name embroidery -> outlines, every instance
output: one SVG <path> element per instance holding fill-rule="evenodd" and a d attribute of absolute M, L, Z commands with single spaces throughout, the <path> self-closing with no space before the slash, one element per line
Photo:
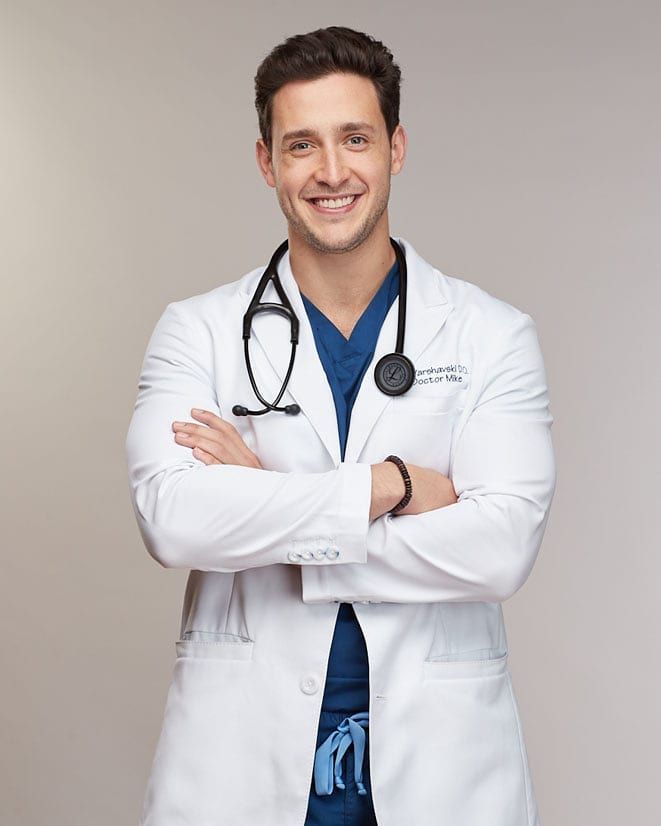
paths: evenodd
<path fill-rule="evenodd" d="M 470 374 L 468 367 L 461 363 L 450 363 L 445 365 L 433 366 L 421 369 L 417 369 L 413 384 L 425 384 L 443 382 L 441 383 L 467 384 Z"/>

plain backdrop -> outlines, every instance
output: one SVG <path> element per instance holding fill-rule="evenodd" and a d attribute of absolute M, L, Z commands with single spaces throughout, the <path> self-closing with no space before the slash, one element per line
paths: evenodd
<path fill-rule="evenodd" d="M 403 72 L 401 120 L 410 135 L 406 168 L 392 180 L 389 227 L 444 273 L 469 280 L 532 315 L 537 323 L 549 379 L 559 482 L 539 559 L 526 585 L 505 604 L 512 668 L 543 826 L 650 826 L 658 822 L 660 560 L 657 523 L 659 478 L 659 227 L 660 223 L 659 6 L 652 2 L 433 2 L 233 3 L 174 0 L 91 2 L 2 2 L 0 34 L 0 243 L 3 419 L 0 734 L 0 819 L 4 826 L 115 826 L 137 822 L 169 684 L 186 574 L 156 565 L 142 544 L 129 502 L 124 448 L 142 357 L 153 326 L 168 302 L 205 291 L 265 264 L 287 229 L 274 192 L 263 183 L 253 155 L 258 131 L 252 78 L 261 59 L 288 35 L 341 24 L 368 32 L 389 45 Z"/>

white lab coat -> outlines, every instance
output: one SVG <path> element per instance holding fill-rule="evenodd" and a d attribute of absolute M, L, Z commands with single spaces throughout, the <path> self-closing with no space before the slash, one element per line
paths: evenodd
<path fill-rule="evenodd" d="M 353 604 L 366 641 L 370 667 L 369 745 L 374 806 L 380 826 L 537 826 L 539 822 L 518 709 L 507 661 L 508 647 L 501 604 L 524 584 L 538 555 L 555 487 L 555 465 L 545 369 L 532 317 L 467 281 L 445 275 L 425 261 L 406 240 L 401 238 L 409 268 L 405 349 L 420 379 L 403 397 L 387 397 L 376 388 L 372 366 L 395 346 L 398 300 L 390 308 L 353 409 L 345 459 L 342 463 L 333 398 L 286 252 L 279 264 L 280 278 L 300 321 L 300 341 L 290 385 L 280 404 L 296 401 L 303 412 L 234 418 L 233 404 L 258 408 L 243 361 L 242 318 L 264 266 L 208 292 L 166 305 L 148 343 L 126 442 L 131 499 L 146 549 L 164 567 L 190 569 L 162 728 L 146 790 L 140 826 L 304 826 L 328 656 L 340 600 Z M 459 502 L 421 515 L 382 516 L 369 524 L 371 466 L 391 454 L 451 476 Z M 192 421 L 192 407 L 213 411 L 234 425 L 265 468 L 203 463 L 173 439 L 172 421 Z M 261 394 L 272 400 L 279 391 L 290 353 L 288 321 L 272 312 L 254 317 L 251 359 Z M 278 301 L 271 285 L 262 300 Z"/>

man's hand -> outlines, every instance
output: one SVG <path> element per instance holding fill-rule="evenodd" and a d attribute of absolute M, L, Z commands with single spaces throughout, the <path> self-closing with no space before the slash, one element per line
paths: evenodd
<path fill-rule="evenodd" d="M 418 514 L 453 504 L 458 500 L 451 480 L 440 472 L 427 468 L 406 463 L 411 479 L 413 495 L 408 505 L 396 514 L 396 516 Z M 372 465 L 372 500 L 369 517 L 370 521 L 377 518 L 395 507 L 405 494 L 405 486 L 401 473 L 394 463 L 388 461 Z"/>
<path fill-rule="evenodd" d="M 254 452 L 249 449 L 234 426 L 213 413 L 193 408 L 190 415 L 204 424 L 174 421 L 172 426 L 177 444 L 191 448 L 194 456 L 206 464 L 231 464 L 262 469 L 260 461 Z"/>

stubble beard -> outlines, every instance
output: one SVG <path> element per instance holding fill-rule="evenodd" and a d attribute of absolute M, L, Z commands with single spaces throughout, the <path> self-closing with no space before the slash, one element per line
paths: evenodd
<path fill-rule="evenodd" d="M 302 238 L 304 242 L 317 251 L 326 254 L 339 254 L 349 252 L 360 246 L 371 235 L 387 207 L 390 193 L 390 183 L 371 211 L 349 239 L 340 241 L 334 244 L 329 244 L 312 230 L 310 226 L 291 210 L 278 191 L 278 198 L 281 208 L 291 230 Z"/>

